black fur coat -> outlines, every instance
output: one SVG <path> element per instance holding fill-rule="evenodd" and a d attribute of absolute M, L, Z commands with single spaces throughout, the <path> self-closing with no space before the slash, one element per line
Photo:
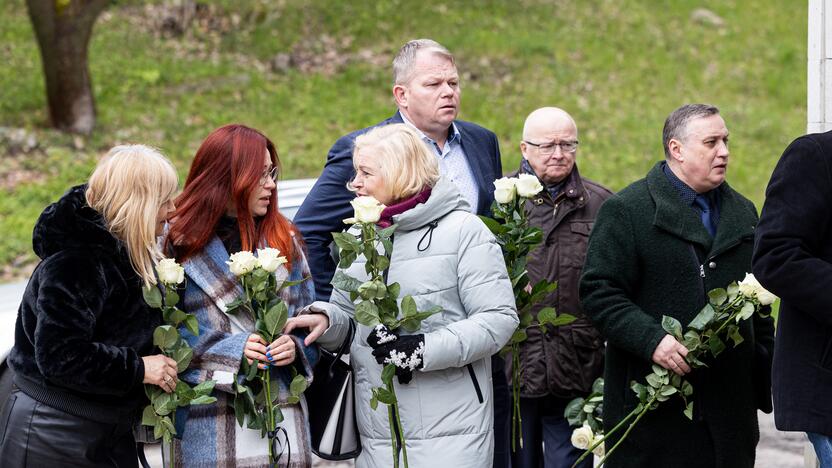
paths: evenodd
<path fill-rule="evenodd" d="M 137 409 L 146 402 L 143 387 L 144 366 L 141 357 L 156 353 L 152 344 L 152 332 L 161 322 L 160 312 L 146 306 L 141 293 L 142 281 L 131 267 L 125 246 L 108 231 L 100 214 L 87 205 L 84 196 L 86 185 L 71 188 L 59 201 L 45 208 L 33 230 L 33 249 L 42 260 L 31 277 L 20 305 L 15 332 L 15 344 L 9 356 L 9 363 L 14 372 L 42 385 L 80 397 L 95 406 Z"/>

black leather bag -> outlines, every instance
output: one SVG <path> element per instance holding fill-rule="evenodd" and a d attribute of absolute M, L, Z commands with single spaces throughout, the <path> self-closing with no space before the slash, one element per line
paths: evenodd
<path fill-rule="evenodd" d="M 344 460 L 357 457 L 361 451 L 360 440 L 356 421 L 355 406 L 354 376 L 352 367 L 340 357 L 348 353 L 355 331 L 354 321 L 350 320 L 349 334 L 335 355 L 320 347 L 321 357 L 314 371 L 313 384 L 306 390 L 305 395 L 308 404 L 312 451 L 319 457 L 328 460 Z"/>

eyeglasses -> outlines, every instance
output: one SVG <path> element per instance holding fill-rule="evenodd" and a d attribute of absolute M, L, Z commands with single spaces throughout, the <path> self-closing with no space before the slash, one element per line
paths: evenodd
<path fill-rule="evenodd" d="M 278 174 L 278 167 L 273 167 L 265 171 L 264 171 L 260 178 L 260 186 L 264 186 L 269 178 L 273 181 L 276 181 Z"/>
<path fill-rule="evenodd" d="M 557 147 L 559 147 L 563 153 L 574 153 L 577 149 L 579 142 L 576 140 L 559 142 L 535 143 L 525 140 L 523 141 L 527 144 L 536 147 L 541 155 L 548 156 L 554 154 Z"/>

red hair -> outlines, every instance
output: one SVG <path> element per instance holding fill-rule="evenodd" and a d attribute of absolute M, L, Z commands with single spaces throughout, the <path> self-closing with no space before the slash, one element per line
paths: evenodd
<path fill-rule="evenodd" d="M 179 261 L 183 261 L 202 250 L 215 234 L 216 225 L 230 203 L 235 205 L 243 250 L 253 250 L 263 242 L 269 246 L 279 249 L 291 264 L 294 253 L 292 238 L 293 228 L 290 222 L 277 211 L 277 189 L 273 191 L 267 211 L 260 223 L 256 224 L 248 205 L 251 194 L 258 189 L 263 172 L 263 148 L 268 150 L 272 164 L 279 169 L 280 163 L 274 143 L 257 130 L 239 124 L 231 124 L 216 129 L 205 139 L 196 153 L 182 192 L 175 201 L 176 208 L 171 225 L 168 238 L 174 247 Z"/>

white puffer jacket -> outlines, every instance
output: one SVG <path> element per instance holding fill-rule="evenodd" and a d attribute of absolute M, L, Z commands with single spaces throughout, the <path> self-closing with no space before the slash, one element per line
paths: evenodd
<path fill-rule="evenodd" d="M 493 465 L 493 410 L 490 356 L 498 352 L 509 340 L 518 323 L 513 293 L 500 248 L 494 237 L 478 217 L 467 211 L 468 206 L 451 181 L 440 178 L 426 203 L 393 217 L 396 228 L 388 283 L 398 282 L 401 286 L 400 298 L 410 294 L 421 311 L 438 304 L 444 310 L 423 321 L 420 332 L 425 334 L 424 366 L 409 384 L 401 385 L 394 379 L 407 446 L 409 467 L 414 468 L 481 468 Z M 356 410 L 362 448 L 356 467 L 392 467 L 392 453 L 386 405 L 380 404 L 376 411 L 370 409 L 371 388 L 381 386 L 381 365 L 377 364 L 366 339 L 371 331 L 359 324 L 351 348 L 351 359 L 356 375 Z M 317 307 L 326 310 L 331 326 L 317 342 L 326 348 L 334 350 L 344 341 L 355 308 L 347 293 L 335 288 L 329 303 L 314 303 Z M 366 279 L 363 255 L 345 272 L 355 278 Z"/>

